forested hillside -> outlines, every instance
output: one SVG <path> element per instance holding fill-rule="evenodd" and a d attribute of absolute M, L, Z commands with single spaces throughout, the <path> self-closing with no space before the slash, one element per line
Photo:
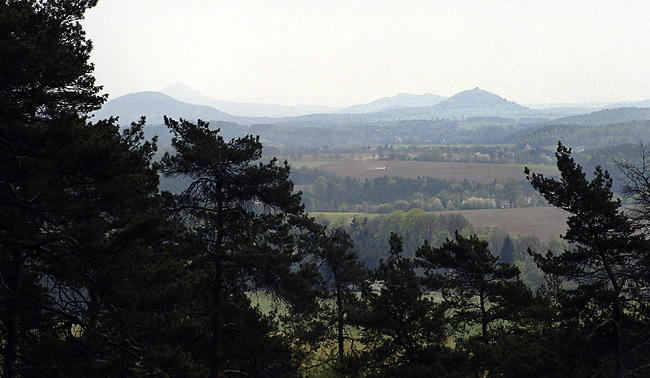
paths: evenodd
<path fill-rule="evenodd" d="M 565 124 L 573 124 L 590 125 L 594 126 L 611 124 L 616 123 L 626 123 L 630 122 L 650 119 L 650 108 L 646 107 L 619 107 L 621 108 L 607 109 L 587 114 L 570 116 L 557 120 L 556 123 Z"/>
<path fill-rule="evenodd" d="M 150 134 L 145 119 L 121 127 L 115 118 L 95 119 L 90 116 L 106 100 L 95 80 L 89 59 L 91 46 L 79 22 L 95 1 L 0 1 L 0 6 L 0 156 L 0 377 L 43 377 L 650 377 L 650 184 L 649 162 L 642 147 L 635 159 L 618 162 L 624 178 L 615 194 L 611 174 L 597 166 L 587 173 L 571 149 L 556 141 L 555 153 L 527 141 L 558 136 L 562 128 L 551 128 L 518 141 L 529 146 L 437 146 L 433 138 L 510 138 L 521 126 L 459 130 L 452 120 L 427 120 L 399 123 L 405 139 L 426 141 L 407 150 L 378 140 L 392 138 L 399 128 L 394 125 L 367 125 L 338 133 L 374 143 L 349 154 L 319 144 L 311 151 L 272 145 L 269 151 L 305 159 L 305 164 L 356 157 L 370 161 L 443 161 L 454 164 L 515 165 L 523 180 L 382 176 L 362 180 L 310 168 L 298 169 L 264 153 L 260 136 L 227 134 L 240 126 L 222 122 L 223 131 L 208 122 L 163 117 L 168 138 L 163 146 Z M 567 218 L 564 236 L 542 240 L 494 226 L 477 231 L 462 215 L 437 210 L 494 207 L 536 210 L 540 204 L 562 208 Z M 610 128 L 592 128 L 619 143 L 648 126 L 645 122 L 621 125 L 618 137 Z M 594 163 L 609 153 L 631 149 L 629 145 L 618 150 L 585 150 L 581 157 Z M 331 132 L 313 129 L 313 143 L 325 141 Z M 306 211 L 337 209 L 342 214 L 320 211 L 317 220 Z M 619 194 L 625 194 L 630 208 L 623 209 Z M 531 162 L 553 163 L 556 169 L 535 165 Z M 263 124 L 242 131 L 265 130 Z M 591 142 L 584 132 L 581 147 Z M 291 177 L 305 190 L 298 192 Z"/>
<path fill-rule="evenodd" d="M 636 143 L 647 140 L 650 133 L 650 120 L 643 120 L 624 123 L 616 123 L 597 126 L 575 125 L 566 124 L 549 126 L 531 132 L 527 135 L 522 137 L 517 141 L 517 145 L 521 147 L 528 145 L 533 148 L 539 148 L 555 145 L 559 139 L 570 145 L 583 148 L 608 147 L 625 144 Z"/>

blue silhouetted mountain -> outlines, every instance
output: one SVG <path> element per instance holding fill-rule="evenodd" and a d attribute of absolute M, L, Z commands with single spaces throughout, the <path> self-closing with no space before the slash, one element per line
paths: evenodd
<path fill-rule="evenodd" d="M 192 104 L 203 105 L 209 106 L 234 116 L 247 117 L 271 117 L 275 118 L 286 117 L 292 117 L 310 114 L 321 113 L 333 113 L 340 109 L 317 105 L 296 105 L 292 106 L 288 105 L 248 103 L 241 103 L 229 101 L 219 100 L 206 96 L 198 91 L 187 86 L 181 83 L 176 83 L 162 89 L 160 92 L 164 93 L 180 101 Z"/>
<path fill-rule="evenodd" d="M 476 88 L 460 92 L 449 98 L 431 107 L 440 110 L 457 109 L 474 109 L 497 110 L 524 111 L 530 110 L 530 109 L 511 101 L 509 101 L 495 94 Z"/>
<path fill-rule="evenodd" d="M 95 119 L 103 119 L 112 116 L 119 116 L 119 122 L 122 126 L 138 120 L 142 116 L 146 116 L 148 124 L 162 124 L 164 115 L 175 119 L 182 118 L 193 121 L 200 119 L 209 121 L 213 120 L 243 123 L 251 123 L 256 121 L 263 122 L 267 119 L 255 119 L 235 116 L 209 106 L 192 104 L 180 101 L 160 92 L 147 91 L 128 94 L 111 100 L 105 103 L 100 110 L 95 113 Z"/>
<path fill-rule="evenodd" d="M 485 117 L 499 117 L 518 118 L 535 116 L 539 116 L 540 112 L 507 100 L 495 94 L 476 88 L 460 92 L 449 98 L 431 106 L 425 107 L 396 109 L 387 111 L 386 114 L 396 118 L 430 118 L 437 117 L 448 118 Z"/>
<path fill-rule="evenodd" d="M 368 103 L 351 106 L 341 110 L 340 113 L 366 113 L 381 112 L 393 109 L 400 108 L 429 107 L 439 103 L 448 98 L 431 94 L 416 95 L 406 93 L 402 93 L 392 97 L 385 97 Z"/>

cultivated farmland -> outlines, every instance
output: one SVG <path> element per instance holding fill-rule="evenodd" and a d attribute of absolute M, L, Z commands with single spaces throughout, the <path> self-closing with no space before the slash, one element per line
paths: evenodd
<path fill-rule="evenodd" d="M 317 169 L 324 170 L 343 177 L 349 176 L 361 179 L 368 179 L 386 176 L 411 178 L 424 177 L 431 177 L 444 180 L 465 179 L 469 181 L 487 183 L 497 180 L 504 181 L 512 179 L 517 181 L 525 179 L 523 166 L 500 164 L 456 162 L 399 161 L 367 160 L 353 160 L 351 161 L 337 161 L 318 164 Z M 550 166 L 542 171 L 537 167 L 532 170 L 552 175 L 558 172 Z M 301 162 L 290 163 L 297 168 L 302 167 Z"/>
<path fill-rule="evenodd" d="M 546 242 L 565 233 L 567 229 L 567 216 L 564 210 L 554 207 L 531 207 L 527 208 L 497 209 L 464 210 L 462 211 L 446 211 L 440 213 L 457 213 L 462 215 L 467 221 L 471 223 L 477 233 L 481 233 L 486 227 L 501 227 L 508 230 L 509 233 L 524 236 L 533 236 L 537 237 L 542 241 Z"/>

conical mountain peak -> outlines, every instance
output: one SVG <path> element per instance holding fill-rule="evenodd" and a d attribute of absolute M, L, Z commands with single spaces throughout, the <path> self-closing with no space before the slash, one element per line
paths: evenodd
<path fill-rule="evenodd" d="M 437 107 L 441 109 L 459 109 L 463 108 L 470 109 L 498 109 L 521 110 L 526 108 L 513 102 L 505 99 L 497 95 L 476 87 L 476 88 L 460 92 L 446 100 L 438 104 Z"/>

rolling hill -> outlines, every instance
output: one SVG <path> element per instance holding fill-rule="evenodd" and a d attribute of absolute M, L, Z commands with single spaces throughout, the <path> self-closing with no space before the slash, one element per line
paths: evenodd
<path fill-rule="evenodd" d="M 241 103 L 214 99 L 204 95 L 198 91 L 188 87 L 181 83 L 176 83 L 162 89 L 160 92 L 168 95 L 180 101 L 192 104 L 203 105 L 209 106 L 234 116 L 247 117 L 260 117 L 273 118 L 292 117 L 310 114 L 321 113 L 334 113 L 340 109 L 316 105 L 296 105 L 292 106 L 273 104 Z"/>
<path fill-rule="evenodd" d="M 604 125 L 618 123 L 646 120 L 650 119 L 650 107 L 619 107 L 621 108 L 605 109 L 589 113 L 588 114 L 576 115 L 558 119 L 553 123 L 560 124 L 598 125 Z"/>
<path fill-rule="evenodd" d="M 383 112 L 391 109 L 400 108 L 406 108 L 425 107 L 432 106 L 448 98 L 431 94 L 416 95 L 404 93 L 402 93 L 392 97 L 385 97 L 365 104 L 355 105 L 344 109 L 339 112 L 344 113 L 364 113 Z"/>
<path fill-rule="evenodd" d="M 525 111 L 530 109 L 511 101 L 509 101 L 497 95 L 480 89 L 477 87 L 473 89 L 460 92 L 449 98 L 431 107 L 438 110 L 456 109 L 481 109 L 492 110 L 499 109 L 517 111 Z"/>
<path fill-rule="evenodd" d="M 180 101 L 160 92 L 147 91 L 128 94 L 111 100 L 105 103 L 101 109 L 94 113 L 95 119 L 103 119 L 112 116 L 119 116 L 120 124 L 125 125 L 138 120 L 145 115 L 148 124 L 162 124 L 164 115 L 166 115 L 172 118 L 182 118 L 194 121 L 198 119 L 209 121 L 225 121 L 246 124 L 267 122 L 271 119 L 262 118 L 240 117 L 229 114 L 209 106 L 192 104 Z"/>
<path fill-rule="evenodd" d="M 262 124 L 281 124 L 298 127 L 313 126 L 323 127 L 368 124 L 385 121 L 424 120 L 437 118 L 478 120 L 485 119 L 499 119 L 501 124 L 512 124 L 524 120 L 551 122 L 555 124 L 574 124 L 593 125 L 650 119 L 650 108 L 629 107 L 611 109 L 559 118 L 557 113 L 552 115 L 546 110 L 532 109 L 507 100 L 495 94 L 476 88 L 458 93 L 448 99 L 430 94 L 420 95 L 402 94 L 391 97 L 387 97 L 365 104 L 356 105 L 337 112 L 318 112 L 288 117 L 254 117 L 241 115 L 248 111 L 252 114 L 285 114 L 289 112 L 300 113 L 309 109 L 302 107 L 296 107 L 292 110 L 281 105 L 240 104 L 226 101 L 217 101 L 181 84 L 176 84 L 163 89 L 169 93 L 174 94 L 177 98 L 161 92 L 141 92 L 128 94 L 108 101 L 101 110 L 95 113 L 96 118 L 106 118 L 110 116 L 119 116 L 123 125 L 137 120 L 142 116 L 146 116 L 149 124 L 162 124 L 164 114 L 174 118 L 198 119 L 231 122 L 243 125 Z M 205 105 L 207 102 L 222 106 L 222 108 Z M 239 113 L 233 114 L 223 109 L 231 109 Z M 324 110 L 314 106 L 311 110 Z"/>
<path fill-rule="evenodd" d="M 454 118 L 475 117 L 479 116 L 488 117 L 502 117 L 515 118 L 538 116 L 543 115 L 539 111 L 531 109 L 507 100 L 495 94 L 476 88 L 460 92 L 449 98 L 431 106 L 425 107 L 396 109 L 387 111 L 386 114 L 396 118 L 422 118 L 424 119 L 433 117 L 448 118 Z"/>

